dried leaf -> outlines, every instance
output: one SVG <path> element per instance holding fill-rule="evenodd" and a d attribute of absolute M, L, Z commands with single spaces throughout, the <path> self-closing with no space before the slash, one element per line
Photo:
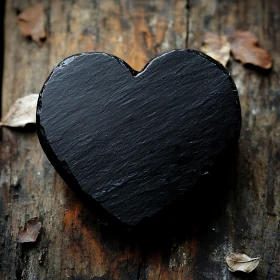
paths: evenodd
<path fill-rule="evenodd" d="M 0 124 L 0 126 L 19 127 L 23 127 L 27 124 L 34 123 L 36 123 L 36 109 L 38 98 L 38 94 L 30 94 L 28 95 L 23 97 L 16 100 L 16 101 L 12 106 Z"/>
<path fill-rule="evenodd" d="M 45 23 L 46 18 L 42 4 L 38 4 L 21 12 L 18 16 L 18 25 L 20 29 L 22 34 L 26 37 L 31 37 L 40 47 L 46 38 Z"/>
<path fill-rule="evenodd" d="M 231 44 L 231 50 L 234 58 L 241 61 L 244 64 L 250 64 L 266 69 L 270 69 L 272 66 L 272 59 L 270 55 L 267 51 L 262 48 L 258 46 L 258 40 L 256 36 L 249 32 L 245 31 L 236 31 L 233 36 L 229 38 L 230 46 Z"/>
<path fill-rule="evenodd" d="M 226 66 L 230 56 L 230 45 L 226 37 L 222 35 L 217 35 L 213 33 L 209 32 L 208 31 L 205 35 L 204 40 L 202 46 L 200 50 L 209 56 L 220 62 L 222 65 Z"/>
<path fill-rule="evenodd" d="M 229 271 L 233 272 L 240 271 L 248 273 L 252 272 L 258 265 L 260 260 L 260 258 L 259 257 L 255 258 L 251 258 L 248 256 L 244 254 L 236 253 L 230 253 L 226 258 L 226 262 L 228 266 Z"/>
<path fill-rule="evenodd" d="M 34 242 L 36 241 L 42 227 L 41 222 L 40 223 L 38 217 L 34 217 L 27 222 L 24 227 L 20 227 L 19 230 L 17 241 L 19 243 L 23 243 Z"/>

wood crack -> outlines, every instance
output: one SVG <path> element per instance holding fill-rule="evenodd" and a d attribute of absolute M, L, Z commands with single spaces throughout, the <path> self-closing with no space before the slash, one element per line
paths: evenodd
<path fill-rule="evenodd" d="M 189 41 L 190 25 L 190 15 L 191 11 L 190 0 L 186 0 L 186 48 L 190 47 L 189 46 Z"/>

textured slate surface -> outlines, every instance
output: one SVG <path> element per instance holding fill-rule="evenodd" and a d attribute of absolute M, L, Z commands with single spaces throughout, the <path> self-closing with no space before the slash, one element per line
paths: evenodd
<path fill-rule="evenodd" d="M 138 74 L 120 59 L 104 53 L 84 53 L 66 59 L 55 68 L 43 87 L 38 101 L 37 118 L 38 133 L 41 144 L 49 159 L 65 181 L 74 188 L 80 188 L 90 195 L 108 211 L 123 222 L 132 225 L 139 223 L 143 218 L 152 216 L 165 206 L 171 203 L 195 185 L 201 176 L 209 171 L 218 156 L 231 144 L 238 139 L 241 124 L 240 107 L 236 87 L 226 69 L 208 57 L 198 52 L 189 50 L 179 50 L 166 53 L 154 59 Z"/>

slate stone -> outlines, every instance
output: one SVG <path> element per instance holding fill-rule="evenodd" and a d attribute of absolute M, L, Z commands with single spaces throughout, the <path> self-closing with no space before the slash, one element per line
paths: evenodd
<path fill-rule="evenodd" d="M 126 64 L 123 60 L 105 53 L 82 53 L 63 60 L 53 71 L 45 83 L 39 96 L 37 112 L 37 125 L 39 140 L 47 156 L 63 179 L 73 188 L 81 189 L 99 203 L 102 207 L 121 221 L 129 225 L 139 224 L 144 218 L 151 217 L 194 187 L 204 173 L 210 171 L 218 156 L 233 143 L 238 140 L 241 124 L 241 113 L 237 89 L 228 71 L 220 64 L 202 53 L 191 50 L 175 50 L 162 54 L 154 59 L 139 73 Z"/>

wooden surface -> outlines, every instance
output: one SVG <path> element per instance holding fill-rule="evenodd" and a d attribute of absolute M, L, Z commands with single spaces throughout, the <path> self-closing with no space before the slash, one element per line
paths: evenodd
<path fill-rule="evenodd" d="M 266 72 L 250 67 L 245 67 L 231 59 L 228 67 L 239 89 L 243 120 L 241 135 L 232 170 L 218 193 L 204 192 L 191 217 L 182 212 L 179 216 L 180 226 L 172 228 L 163 226 L 156 239 L 149 240 L 109 230 L 97 209 L 81 202 L 77 196 L 67 187 L 55 172 L 43 153 L 34 131 L 3 128 L 1 147 L 0 212 L 0 279 L 199 279 L 280 279 L 280 156 L 279 152 L 280 142 L 280 31 L 280 5 L 278 0 L 235 0 L 189 0 L 185 1 L 173 0 L 140 1 L 136 0 L 76 1 L 48 0 L 42 1 L 46 11 L 48 39 L 41 48 L 22 37 L 16 23 L 17 11 L 34 5 L 36 1 L 7 0 L 5 14 L 5 49 L 2 94 L 2 115 L 6 114 L 12 103 L 20 96 L 39 92 L 44 81 L 54 66 L 66 56 L 83 51 L 105 51 L 121 57 L 137 70 L 141 69 L 147 61 L 161 52 L 175 48 L 200 48 L 204 32 L 209 31 L 217 33 L 230 32 L 237 28 L 253 32 L 260 39 L 260 44 L 270 51 L 274 62 L 273 71 Z M 246 275 L 227 272 L 224 256 L 233 251 L 245 253 L 253 257 L 260 256 L 262 260 L 255 272 Z M 43 226 L 42 234 L 35 244 L 16 244 L 18 228 L 34 216 L 39 216 Z M 145 232 L 146 238 L 154 233 Z"/>

